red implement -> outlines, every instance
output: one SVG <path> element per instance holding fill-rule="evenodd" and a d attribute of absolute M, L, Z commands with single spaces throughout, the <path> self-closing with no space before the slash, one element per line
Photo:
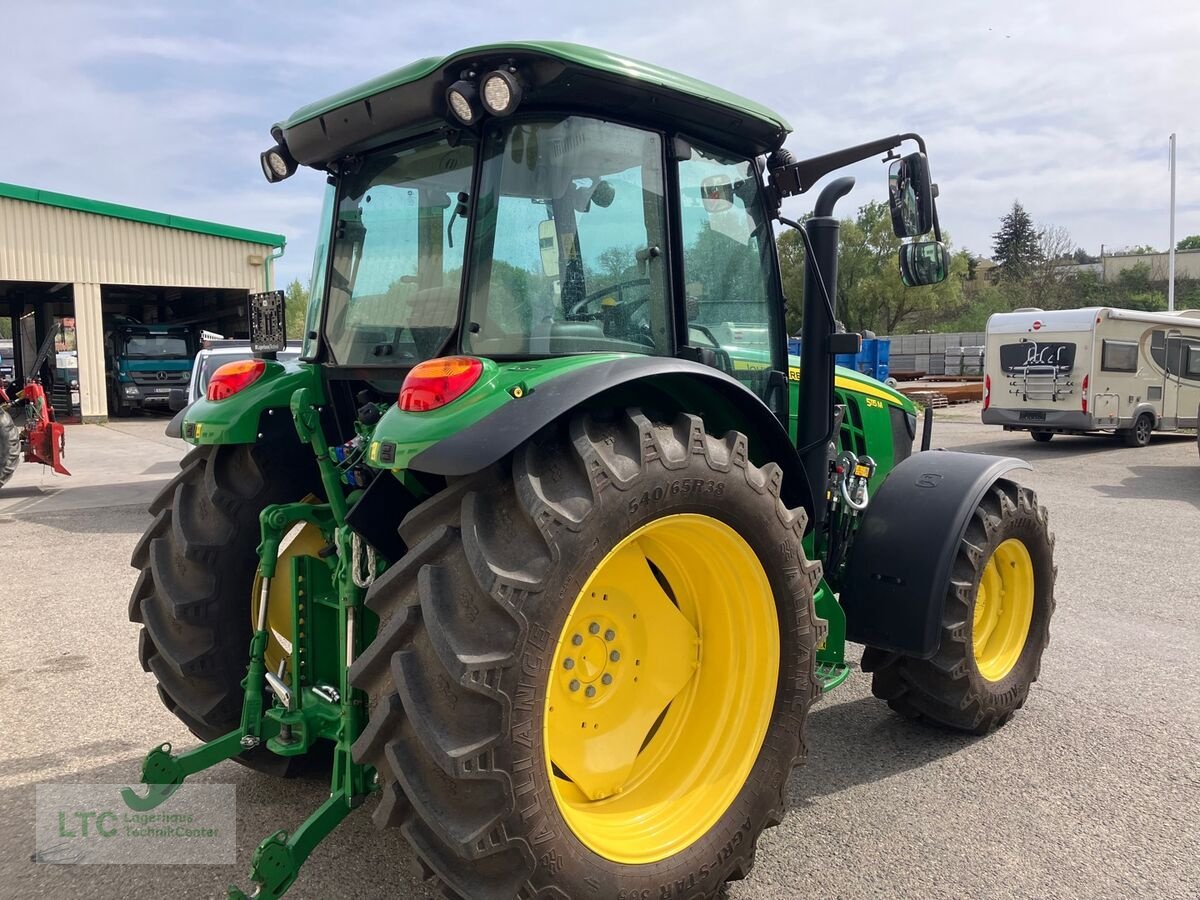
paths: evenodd
<path fill-rule="evenodd" d="M 39 463 L 49 466 L 56 472 L 63 475 L 71 475 L 62 463 L 62 459 L 65 455 L 65 435 L 63 426 L 53 420 L 53 412 L 46 399 L 44 390 L 40 384 L 32 382 L 23 387 L 22 396 L 27 405 L 27 420 L 25 444 L 25 461 Z"/>

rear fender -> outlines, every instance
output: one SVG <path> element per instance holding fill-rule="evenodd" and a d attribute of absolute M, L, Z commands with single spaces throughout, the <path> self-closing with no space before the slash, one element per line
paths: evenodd
<path fill-rule="evenodd" d="M 407 469 L 448 477 L 469 475 L 497 462 L 545 426 L 581 407 L 644 406 L 662 411 L 677 410 L 700 414 L 711 431 L 719 435 L 733 429 L 747 434 L 752 461 L 759 465 L 775 461 L 783 471 L 782 500 L 789 506 L 803 506 L 812 520 L 812 503 L 801 463 L 784 427 L 758 396 L 737 380 L 709 366 L 687 360 L 653 357 L 620 357 L 574 368 L 537 386 L 519 399 L 512 399 L 454 433 L 419 450 L 404 462 Z M 372 450 L 373 463 L 379 464 L 377 454 Z M 388 416 L 401 413 L 393 408 Z"/>
<path fill-rule="evenodd" d="M 233 396 L 217 401 L 202 398 L 189 405 L 182 413 L 181 437 L 194 446 L 245 444 L 256 443 L 264 429 L 263 416 L 272 416 L 289 427 L 285 430 L 294 434 L 289 404 L 293 393 L 301 387 L 308 387 L 316 398 L 324 397 L 319 369 L 311 364 L 291 362 L 284 363 L 268 360 L 263 375 Z"/>
<path fill-rule="evenodd" d="M 954 559 L 976 507 L 994 482 L 1009 470 L 1032 468 L 1020 459 L 949 451 L 920 451 L 897 465 L 871 500 L 851 549 L 840 599 L 847 616 L 847 640 L 920 658 L 930 658 L 937 652 L 940 627 Z"/>

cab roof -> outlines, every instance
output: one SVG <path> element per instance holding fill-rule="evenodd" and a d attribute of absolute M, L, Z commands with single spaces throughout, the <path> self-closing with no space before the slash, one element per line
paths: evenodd
<path fill-rule="evenodd" d="M 297 162 L 320 168 L 341 157 L 453 123 L 446 109 L 445 90 L 470 70 L 478 77 L 503 65 L 516 65 L 525 88 L 520 111 L 575 112 L 625 120 L 673 132 L 750 156 L 778 149 L 792 128 L 783 116 L 758 103 L 677 72 L 595 48 L 564 42 L 511 42 L 473 47 L 442 57 L 425 58 L 301 108 L 273 127 L 272 134 L 286 145 Z"/>

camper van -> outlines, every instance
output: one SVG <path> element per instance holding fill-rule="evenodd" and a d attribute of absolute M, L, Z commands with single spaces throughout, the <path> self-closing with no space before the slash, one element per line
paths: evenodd
<path fill-rule="evenodd" d="M 1028 430 L 1036 441 L 1047 442 L 1056 434 L 1115 432 L 1131 447 L 1146 446 L 1153 431 L 1196 427 L 1200 402 L 1200 310 L 1161 314 L 1093 306 L 1074 310 L 1046 311 L 1030 308 L 990 316 L 986 328 L 985 378 L 982 422 L 1001 425 L 1007 430 Z"/>

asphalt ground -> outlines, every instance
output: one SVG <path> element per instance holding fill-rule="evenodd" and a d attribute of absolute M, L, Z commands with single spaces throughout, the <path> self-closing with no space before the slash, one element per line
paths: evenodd
<path fill-rule="evenodd" d="M 763 836 L 752 876 L 729 889 L 730 898 L 1194 898 L 1200 896 L 1200 711 L 1196 675 L 1200 645 L 1200 464 L 1194 438 L 1157 437 L 1146 449 L 1126 449 L 1111 438 L 1057 437 L 1047 446 L 979 424 L 977 406 L 940 414 L 935 446 L 1025 457 L 1036 467 L 1020 478 L 1038 491 L 1057 536 L 1058 602 L 1049 650 L 1027 705 L 1005 728 L 984 738 L 968 737 L 907 723 L 870 696 L 868 678 L 859 673 L 813 708 L 808 725 L 809 757 L 787 787 L 792 807 L 782 825 Z M 184 448 L 160 435 L 166 420 L 136 420 L 109 427 L 78 426 L 67 429 L 69 480 L 24 465 L 0 495 L 0 793 L 0 897 L 195 898 L 220 896 L 230 882 L 248 889 L 249 856 L 264 835 L 300 823 L 328 794 L 325 780 L 277 781 L 225 762 L 192 780 L 237 786 L 237 863 L 229 866 L 76 866 L 33 863 L 34 784 L 46 782 L 135 783 L 144 751 L 162 741 L 190 747 L 195 740 L 162 706 L 137 661 L 137 629 L 125 619 L 134 576 L 128 557 L 149 519 L 144 506 L 171 474 Z M 289 898 L 427 898 L 436 894 L 419 880 L 401 836 L 376 831 L 368 818 L 371 799 L 314 852 Z"/>

